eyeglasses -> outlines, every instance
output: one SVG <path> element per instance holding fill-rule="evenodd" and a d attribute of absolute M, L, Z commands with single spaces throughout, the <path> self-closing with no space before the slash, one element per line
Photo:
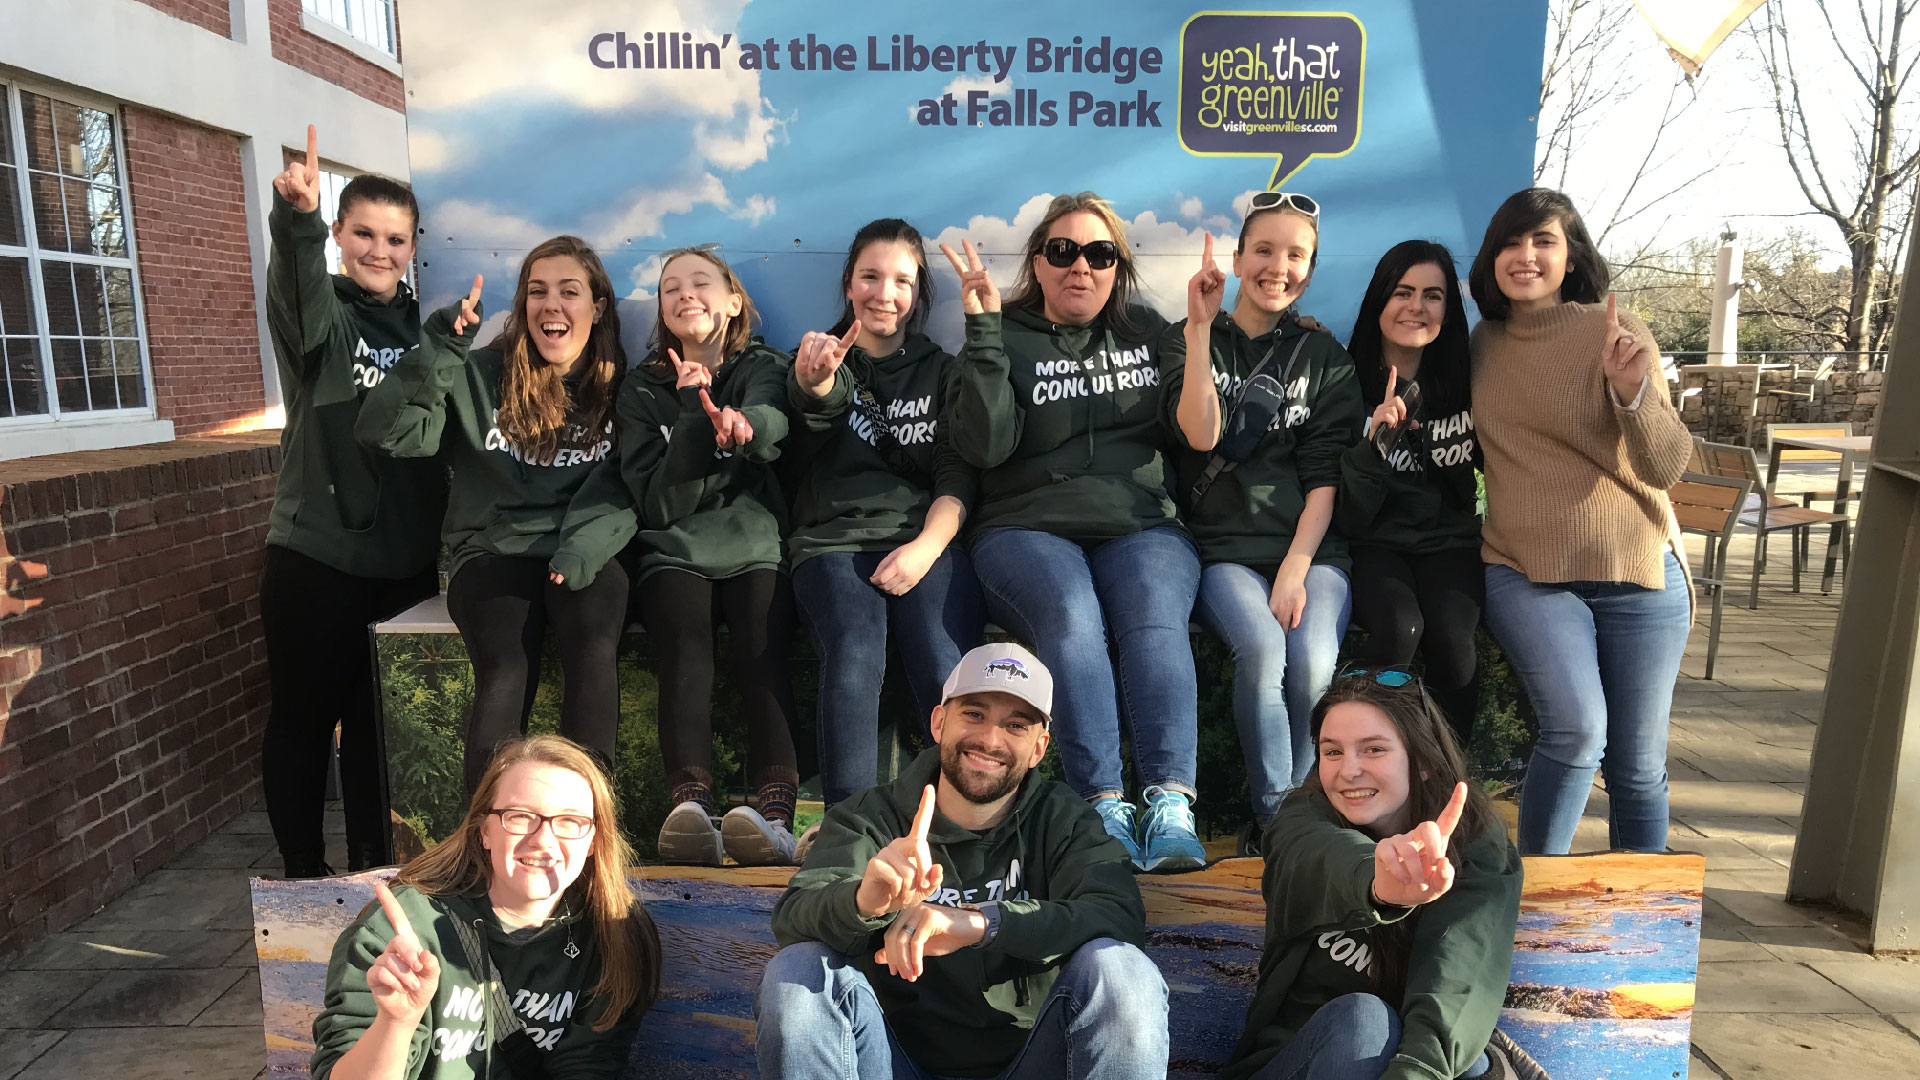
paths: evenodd
<path fill-rule="evenodd" d="M 1259 211 L 1282 208 L 1295 210 L 1308 216 L 1317 222 L 1320 215 L 1320 208 L 1317 202 L 1309 196 L 1297 193 L 1269 191 L 1262 191 L 1255 194 L 1251 201 L 1247 216 Z"/>
<path fill-rule="evenodd" d="M 1119 257 L 1119 246 L 1112 240 L 1094 241 L 1084 245 L 1065 237 L 1052 237 L 1045 241 L 1042 252 L 1048 263 L 1057 268 L 1070 268 L 1083 254 L 1091 270 L 1103 270 L 1115 265 Z"/>
<path fill-rule="evenodd" d="M 1364 677 L 1370 677 L 1375 683 L 1392 688 L 1399 688 L 1415 681 L 1416 677 L 1410 672 L 1399 669 L 1372 670 L 1359 668 L 1342 671 L 1337 677 L 1341 679 Z"/>
<path fill-rule="evenodd" d="M 489 815 L 496 815 L 500 818 L 503 829 L 512 835 L 529 835 L 537 832 L 543 824 L 550 823 L 555 837 L 564 840 L 578 840 L 590 835 L 594 827 L 593 818 L 573 814 L 543 815 L 522 809 L 512 808 L 502 808 L 488 811 Z"/>

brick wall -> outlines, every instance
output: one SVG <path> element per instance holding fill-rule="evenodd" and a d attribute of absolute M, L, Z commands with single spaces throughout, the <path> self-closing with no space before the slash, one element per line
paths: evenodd
<path fill-rule="evenodd" d="M 405 106 L 402 80 L 391 72 L 301 28 L 301 0 L 268 0 L 270 41 L 273 55 L 277 60 L 299 68 L 395 111 L 404 111 Z"/>
<path fill-rule="evenodd" d="M 230 0 L 140 0 L 144 3 L 174 17 L 200 26 L 223 37 L 231 38 L 231 19 Z"/>
<path fill-rule="evenodd" d="M 0 463 L 0 718 L 0 939 L 0 954 L 75 922 L 235 815 L 259 796 L 258 754 L 269 698 L 256 584 L 279 454 L 270 432 Z"/>
<path fill-rule="evenodd" d="M 264 410 L 261 343 L 256 318 L 239 137 L 156 112 L 129 105 L 122 110 L 131 201 L 158 416 L 174 421 L 176 434 L 187 435 L 246 426 Z"/>

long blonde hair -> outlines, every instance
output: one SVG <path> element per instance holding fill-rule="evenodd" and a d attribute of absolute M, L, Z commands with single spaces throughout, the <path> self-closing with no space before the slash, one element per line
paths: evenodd
<path fill-rule="evenodd" d="M 503 354 L 503 368 L 497 424 L 502 435 L 533 462 L 552 459 L 570 411 L 575 411 L 589 441 L 598 442 L 609 429 L 618 382 L 626 367 L 612 282 L 596 252 L 581 238 L 564 234 L 545 241 L 528 253 L 521 266 L 513 302 L 502 329 L 489 346 Z M 592 326 L 586 348 L 587 364 L 575 400 L 564 383 L 564 373 L 556 366 L 534 360 L 536 352 L 525 316 L 531 268 L 540 259 L 559 256 L 575 258 L 586 271 L 592 300 L 604 302 L 604 310 Z"/>
<path fill-rule="evenodd" d="M 594 827 L 591 848 L 580 878 L 586 882 L 587 918 L 600 952 L 600 978 L 588 994 L 604 1006 L 592 1029 L 605 1032 L 632 1009 L 647 1010 L 658 995 L 661 950 L 655 925 L 626 882 L 631 851 L 620 830 L 617 803 L 610 780 L 591 754 L 573 741 L 554 735 L 537 735 L 501 743 L 483 776 L 461 824 L 450 836 L 401 868 L 396 880 L 434 896 L 465 894 L 488 886 L 491 862 L 482 840 L 482 828 L 505 772 L 525 762 L 564 768 L 585 778 L 592 792 Z"/>

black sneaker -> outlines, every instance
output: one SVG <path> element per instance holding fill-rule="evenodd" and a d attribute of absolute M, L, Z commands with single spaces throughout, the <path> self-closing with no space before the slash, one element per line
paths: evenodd
<path fill-rule="evenodd" d="M 1261 843 L 1262 830 L 1254 822 L 1250 822 L 1239 831 L 1236 846 L 1236 856 L 1243 857 L 1262 858 Z"/>
<path fill-rule="evenodd" d="M 283 855 L 284 875 L 286 879 L 304 879 L 329 877 L 334 876 L 335 872 L 322 856 L 293 856 Z"/>

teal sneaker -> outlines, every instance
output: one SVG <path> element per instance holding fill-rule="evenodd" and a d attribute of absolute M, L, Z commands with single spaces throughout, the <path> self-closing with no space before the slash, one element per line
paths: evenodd
<path fill-rule="evenodd" d="M 1146 788 L 1143 794 L 1147 807 L 1141 827 L 1140 853 L 1135 861 L 1143 871 L 1154 872 L 1196 869 L 1205 866 L 1205 852 L 1195 832 L 1195 820 L 1187 795 L 1157 786 Z"/>
<path fill-rule="evenodd" d="M 1130 860 L 1136 867 L 1142 867 L 1140 847 L 1135 835 L 1135 805 L 1114 796 L 1105 796 L 1093 801 L 1093 807 L 1100 817 L 1107 833 L 1120 842 L 1125 849 Z"/>

